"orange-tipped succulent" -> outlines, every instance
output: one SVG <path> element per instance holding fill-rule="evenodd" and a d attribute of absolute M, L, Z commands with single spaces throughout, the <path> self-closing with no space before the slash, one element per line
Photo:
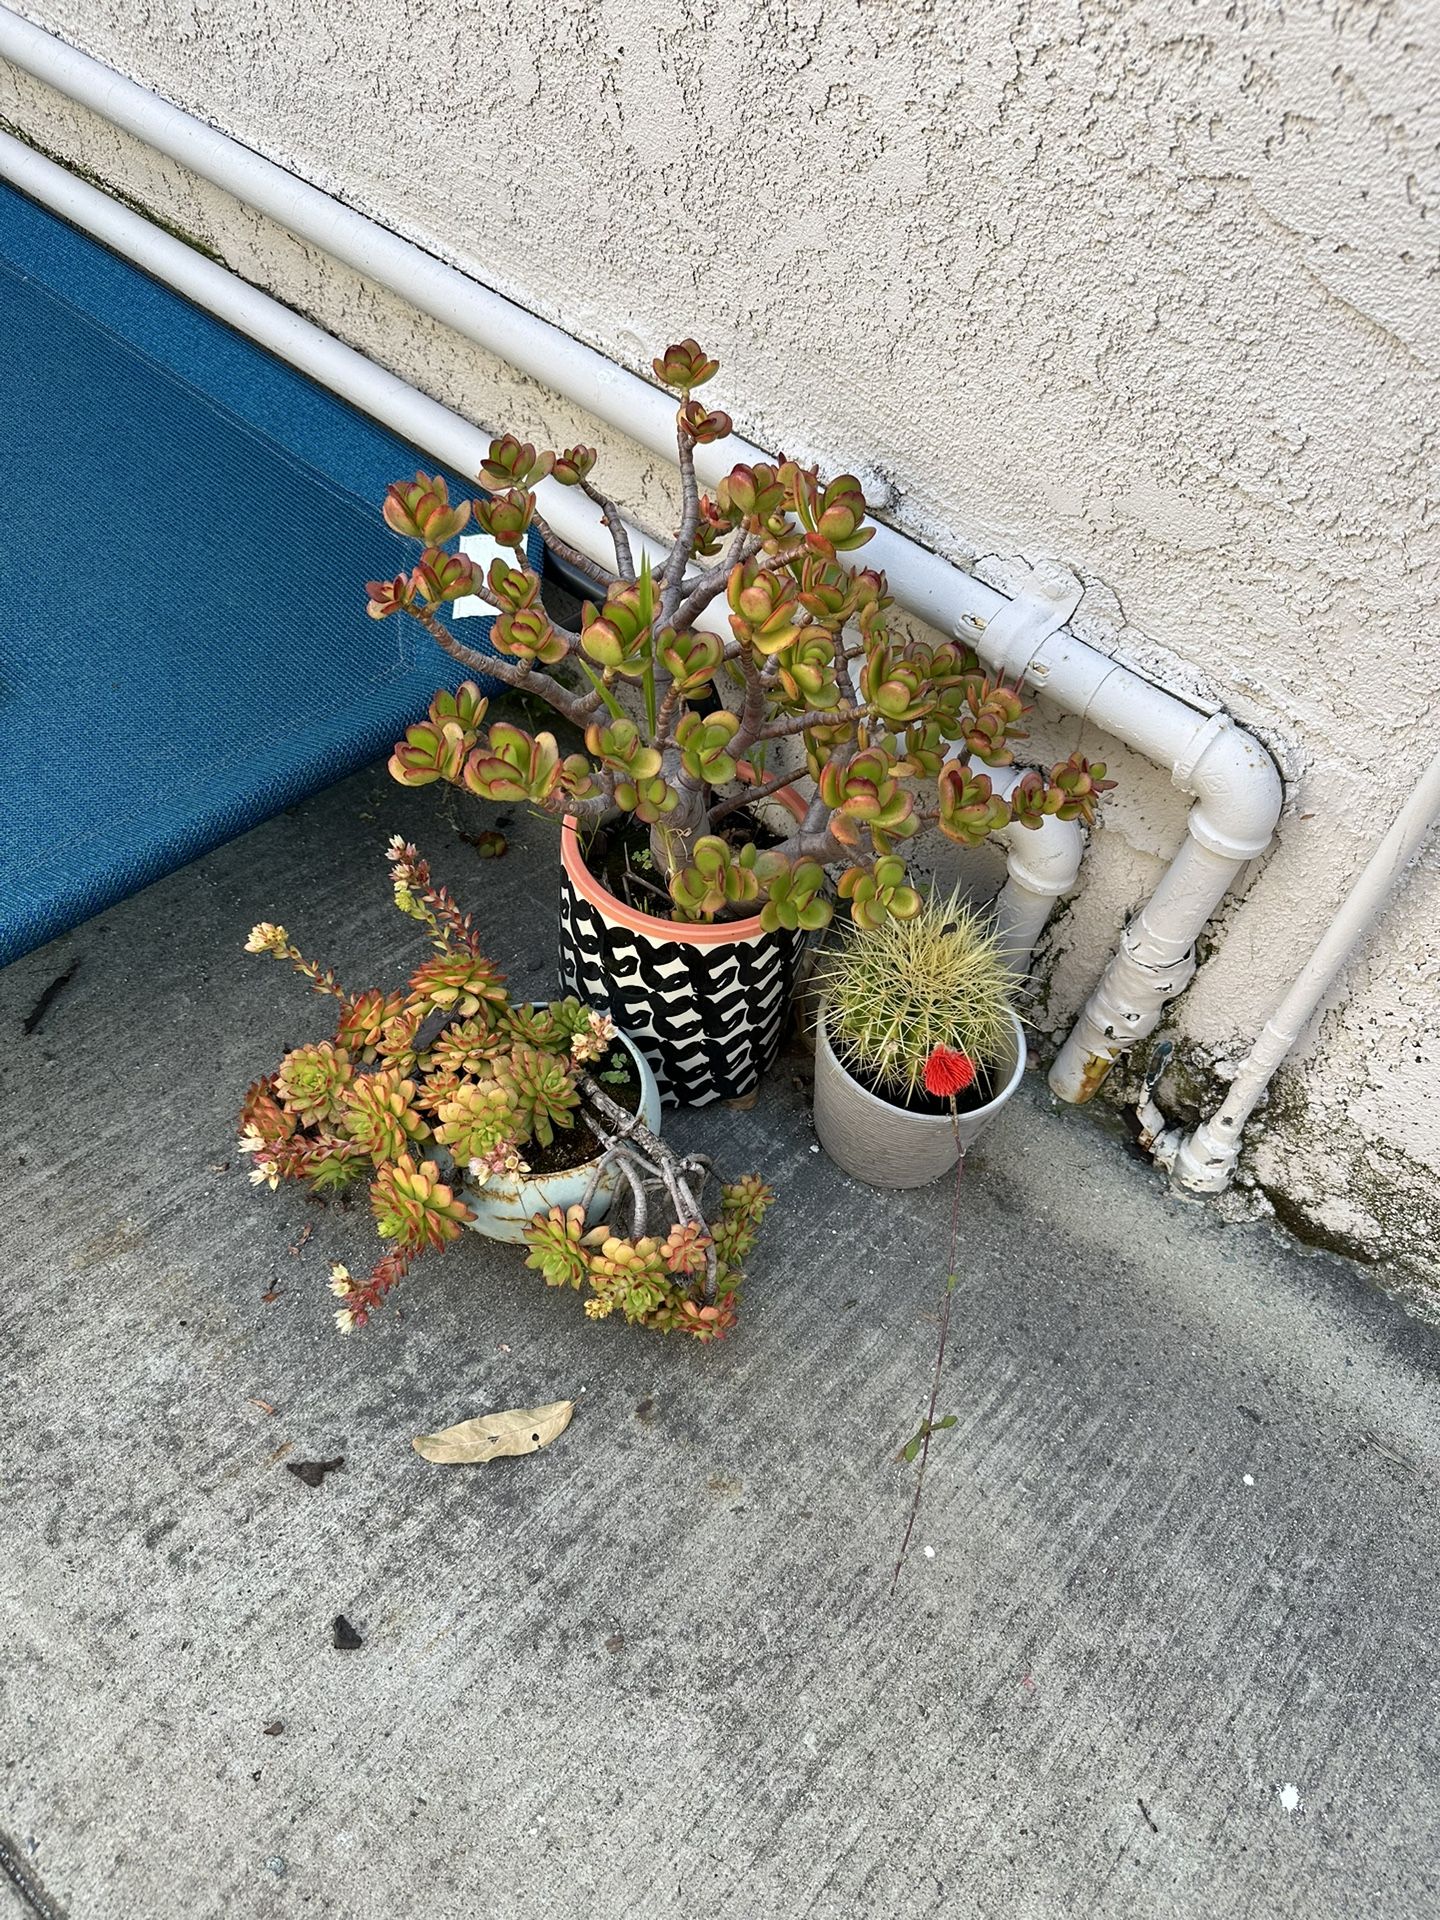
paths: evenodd
<path fill-rule="evenodd" d="M 395 1241 L 412 1253 L 440 1247 L 457 1236 L 473 1217 L 471 1210 L 443 1181 L 436 1161 L 423 1161 L 417 1165 L 408 1154 L 402 1154 L 391 1164 L 382 1166 L 371 1185 L 371 1205 L 381 1237 Z"/>
<path fill-rule="evenodd" d="M 389 1069 L 355 1079 L 345 1088 L 337 1121 L 339 1130 L 378 1166 L 398 1158 L 413 1142 L 426 1136 L 426 1124 L 416 1107 L 416 1083 L 401 1077 L 397 1070 Z"/>
<path fill-rule="evenodd" d="M 469 502 L 451 505 L 447 484 L 442 476 L 431 476 L 420 470 L 412 481 L 393 483 L 387 492 L 382 511 L 387 524 L 398 534 L 418 540 L 426 547 L 443 547 L 463 530 L 470 518 L 471 506 Z"/>
<path fill-rule="evenodd" d="M 275 1078 L 275 1090 L 280 1102 L 302 1128 L 329 1120 L 335 1114 L 353 1071 L 348 1054 L 328 1041 L 297 1047 L 286 1055 Z"/>
<path fill-rule="evenodd" d="M 709 1339 L 733 1326 L 741 1268 L 769 1191 L 749 1177 L 722 1192 L 719 1215 L 707 1222 L 700 1209 L 709 1163 L 679 1159 L 645 1127 L 634 1106 L 644 1091 L 612 1020 L 575 1000 L 513 1004 L 498 970 L 482 951 L 478 931 L 412 845 L 397 836 L 387 850 L 395 905 L 424 931 L 434 949 L 401 987 L 347 991 L 300 952 L 282 925 L 260 921 L 245 943 L 247 951 L 279 958 L 339 1005 L 335 1036 L 290 1048 L 276 1070 L 249 1085 L 240 1113 L 240 1146 L 258 1188 L 301 1182 L 322 1199 L 367 1182 L 377 1230 L 386 1250 L 365 1277 L 333 1265 L 329 1279 L 342 1332 L 363 1327 L 419 1257 L 454 1245 L 496 1192 L 511 1205 L 542 1155 L 553 1172 L 614 1165 L 621 1190 L 638 1198 L 629 1233 L 617 1218 L 590 1228 L 581 1209 L 538 1208 L 526 1231 L 531 1264 L 553 1285 L 588 1285 L 590 1318 L 616 1311 L 635 1324 Z M 485 703 L 472 684 L 436 697 L 432 725 L 478 725 Z M 668 1193 L 673 1217 L 650 1224 L 648 1191 Z M 604 1083 L 627 1086 L 631 1105 L 618 1105 Z"/>

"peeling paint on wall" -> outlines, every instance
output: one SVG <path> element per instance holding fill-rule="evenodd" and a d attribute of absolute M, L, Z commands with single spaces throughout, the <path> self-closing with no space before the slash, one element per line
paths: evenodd
<path fill-rule="evenodd" d="M 1440 387 L 1440 16 L 1417 0 L 1313 0 L 1304 10 L 1215 0 L 1003 0 L 997 5 L 750 0 L 737 12 L 640 0 L 535 0 L 522 11 L 419 9 L 394 0 L 334 0 L 322 11 L 251 0 L 155 10 L 143 0 L 44 0 L 42 23 L 638 370 L 664 340 L 693 331 L 726 363 L 716 390 L 749 438 L 859 472 L 894 522 L 1002 587 L 1048 556 L 1088 582 L 1077 631 L 1256 730 L 1292 782 L 1279 842 L 1238 908 L 1222 912 L 1199 975 L 1164 1031 L 1219 1070 L 1243 1052 L 1432 751 L 1440 697 L 1436 456 Z M 1269 1191 L 1362 1247 L 1429 1270 L 1440 1186 L 1440 851 L 1431 845 L 1281 1078 L 1304 1091 L 1304 1117 L 1277 1092 L 1251 1161 Z M 619 495 L 652 525 L 669 514 L 672 476 L 649 455 L 111 129 L 0 67 L 0 113 L 221 253 L 237 270 L 483 424 L 603 447 Z M 1042 752 L 1082 745 L 1119 766 L 1123 782 L 1087 860 L 1084 888 L 1046 943 L 1045 1020 L 1060 1029 L 1182 834 L 1184 799 L 1144 763 L 1043 709 L 1035 733 Z"/>

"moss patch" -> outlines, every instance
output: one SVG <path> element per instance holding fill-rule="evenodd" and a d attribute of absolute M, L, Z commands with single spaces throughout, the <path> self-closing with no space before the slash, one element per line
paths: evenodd
<path fill-rule="evenodd" d="M 1282 1226 L 1302 1245 L 1367 1266 L 1374 1283 L 1428 1318 L 1440 1318 L 1440 1184 L 1433 1170 L 1392 1145 L 1358 1141 L 1348 1146 L 1314 1110 L 1304 1084 L 1303 1069 L 1292 1068 L 1277 1075 L 1267 1102 L 1253 1121 L 1241 1167 Z M 1170 1044 L 1156 1099 L 1169 1120 L 1188 1131 L 1217 1109 L 1229 1088 L 1204 1048 L 1163 1029 L 1140 1043 L 1115 1064 L 1092 1108 L 1108 1129 L 1134 1136 L 1123 1120 L 1143 1097 L 1147 1075 L 1162 1043 Z M 1334 1189 L 1374 1224 L 1371 1234 L 1328 1225 L 1316 1216 L 1315 1207 L 1275 1181 L 1258 1179 L 1254 1171 L 1253 1142 L 1268 1137 L 1290 1155 L 1342 1160 L 1345 1169 Z M 1059 1047 L 1031 1029 L 1036 1057 L 1048 1065 Z"/>
<path fill-rule="evenodd" d="M 223 257 L 204 241 L 160 215 L 154 210 L 80 162 L 49 147 L 6 117 L 0 115 L 0 128 L 22 143 L 85 182 L 214 263 L 223 266 L 227 265 Z"/>

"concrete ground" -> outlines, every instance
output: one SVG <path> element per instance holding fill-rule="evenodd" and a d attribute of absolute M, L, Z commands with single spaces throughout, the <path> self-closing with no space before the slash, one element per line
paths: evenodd
<path fill-rule="evenodd" d="M 797 1920 L 801 1916 L 1404 1917 L 1440 1911 L 1436 1337 L 1340 1263 L 1174 1201 L 1090 1118 L 1055 1114 L 1033 1083 L 967 1170 L 957 1332 L 941 1404 L 960 1424 L 936 1441 L 921 1519 L 897 1599 L 886 1592 L 914 1481 L 893 1457 L 924 1407 L 949 1191 L 884 1196 L 849 1185 L 814 1148 L 803 1086 L 782 1066 L 753 1112 L 678 1116 L 673 1131 L 769 1175 L 784 1198 L 765 1227 L 739 1335 L 713 1351 L 586 1319 L 500 1248 L 473 1240 L 408 1281 L 392 1313 L 348 1341 L 332 1330 L 326 1259 L 367 1257 L 367 1220 L 252 1191 L 233 1154 L 233 1115 L 244 1084 L 326 1019 L 298 979 L 240 947 L 253 920 L 274 917 L 350 982 L 393 979 L 418 955 L 384 885 L 383 840 L 402 827 L 488 921 L 493 952 L 524 991 L 552 985 L 554 858 L 546 828 L 518 820 L 505 861 L 480 863 L 432 794 L 401 794 L 377 770 L 329 791 L 0 974 L 5 1212 L 0 1473 L 0 1911 L 88 1920 L 271 1916 Z M 477 1412 L 583 1395 L 574 1423 L 548 1454 L 469 1470 L 426 1465 L 409 1437 Z M 31 1035 L 20 1024 L 47 983 L 80 962 Z M 311 1489 L 285 1463 L 340 1455 L 345 1465 Z M 364 1645 L 334 1649 L 338 1613 Z"/>

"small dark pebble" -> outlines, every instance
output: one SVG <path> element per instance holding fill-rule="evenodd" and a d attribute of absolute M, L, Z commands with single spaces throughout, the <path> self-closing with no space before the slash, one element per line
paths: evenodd
<path fill-rule="evenodd" d="M 625 1642 L 623 1634 L 616 1632 L 609 1636 L 604 1643 L 606 1650 L 612 1654 L 620 1652 L 624 1648 Z"/>
<path fill-rule="evenodd" d="M 635 1415 L 639 1420 L 649 1422 L 655 1415 L 655 1404 L 653 1398 L 648 1397 L 641 1400 L 635 1407 Z"/>
<path fill-rule="evenodd" d="M 284 1732 L 284 1722 L 277 1719 L 266 1724 L 262 1729 L 264 1735 L 270 1737 L 276 1737 Z"/>
<path fill-rule="evenodd" d="M 344 1615 L 336 1615 L 332 1625 L 333 1646 L 338 1650 L 357 1650 L 363 1645 L 363 1638 Z"/>
<path fill-rule="evenodd" d="M 309 1487 L 318 1488 L 323 1484 L 325 1476 L 343 1466 L 345 1456 L 338 1456 L 330 1460 L 293 1462 L 284 1463 L 286 1470 Z"/>

